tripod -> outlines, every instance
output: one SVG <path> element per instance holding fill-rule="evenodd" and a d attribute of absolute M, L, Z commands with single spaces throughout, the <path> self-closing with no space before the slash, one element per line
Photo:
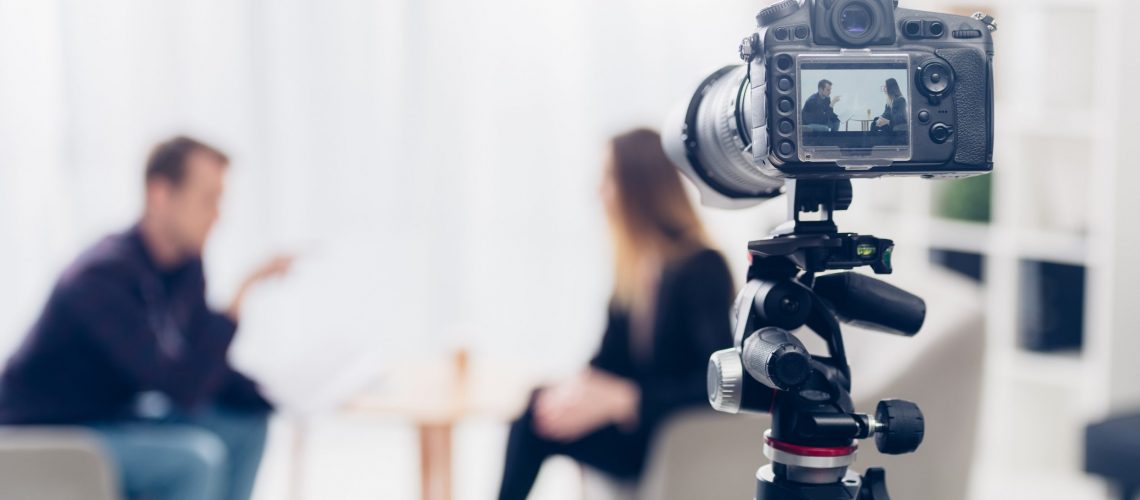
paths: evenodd
<path fill-rule="evenodd" d="M 849 208 L 852 197 L 850 180 L 787 180 L 790 220 L 767 239 L 749 242 L 751 260 L 747 284 L 737 297 L 733 312 L 735 347 L 714 353 L 710 359 L 708 387 L 711 405 L 718 410 L 733 413 L 744 411 L 772 413 L 772 427 L 765 433 L 764 454 L 772 461 L 758 470 L 756 500 L 889 500 L 883 469 L 871 468 L 862 476 L 847 469 L 855 460 L 858 440 L 874 436 L 877 447 L 882 453 L 897 454 L 915 451 L 923 439 L 923 415 L 915 403 L 899 400 L 880 401 L 874 416 L 855 412 L 850 394 L 851 377 L 840 329 L 840 321 L 909 337 L 918 332 L 925 318 L 925 304 L 920 298 L 870 276 L 848 272 L 816 275 L 820 272 L 869 266 L 876 274 L 890 274 L 893 241 L 872 236 L 838 232 L 832 213 Z M 789 332 L 805 326 L 825 341 L 828 355 L 810 355 L 801 341 Z"/>

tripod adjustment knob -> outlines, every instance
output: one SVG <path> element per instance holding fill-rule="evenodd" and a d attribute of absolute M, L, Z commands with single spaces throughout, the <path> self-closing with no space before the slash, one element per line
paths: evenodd
<path fill-rule="evenodd" d="M 834 210 L 848 210 L 852 204 L 853 198 L 853 188 L 850 180 L 847 179 L 842 181 L 838 181 L 835 187 Z"/>
<path fill-rule="evenodd" d="M 913 402 L 895 399 L 891 399 L 878 402 L 876 413 L 876 419 L 879 427 L 876 431 L 875 438 L 876 446 L 881 453 L 894 455 L 914 452 L 920 446 L 924 436 L 924 417 L 918 406 Z"/>
<path fill-rule="evenodd" d="M 765 327 L 753 333 L 742 343 L 741 356 L 745 371 L 757 380 L 770 388 L 786 391 L 795 389 L 807 382 L 811 374 L 811 358 L 806 348 L 801 341 L 788 331 L 774 327 Z"/>
<path fill-rule="evenodd" d="M 740 412 L 746 375 L 739 351 L 735 347 L 713 352 L 709 360 L 707 375 L 707 392 L 710 404 L 717 411 L 736 414 Z"/>

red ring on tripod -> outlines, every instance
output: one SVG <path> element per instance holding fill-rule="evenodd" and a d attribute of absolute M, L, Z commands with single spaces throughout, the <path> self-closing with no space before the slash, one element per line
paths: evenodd
<path fill-rule="evenodd" d="M 843 447 L 813 447 L 796 445 L 776 440 L 770 437 L 766 437 L 766 441 L 768 445 L 777 450 L 803 456 L 820 457 L 834 457 L 845 456 L 853 454 L 857 448 L 857 444 L 853 443 L 849 446 Z"/>

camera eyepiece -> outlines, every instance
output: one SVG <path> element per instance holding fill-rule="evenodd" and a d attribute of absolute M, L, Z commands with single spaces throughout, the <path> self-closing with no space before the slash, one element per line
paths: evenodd
<path fill-rule="evenodd" d="M 870 30 L 873 19 L 872 15 L 868 8 L 864 5 L 858 3 L 845 6 L 840 12 L 839 17 L 840 24 L 844 31 L 853 36 L 861 36 Z"/>
<path fill-rule="evenodd" d="M 848 0 L 836 2 L 830 13 L 831 28 L 837 38 L 846 45 L 856 47 L 867 45 L 878 37 L 880 24 L 887 16 L 877 4 L 866 0 Z"/>

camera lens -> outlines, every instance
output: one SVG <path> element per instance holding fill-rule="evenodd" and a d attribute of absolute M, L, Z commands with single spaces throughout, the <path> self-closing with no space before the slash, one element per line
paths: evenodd
<path fill-rule="evenodd" d="M 784 185 L 783 179 L 769 176 L 759 168 L 750 149 L 753 130 L 751 120 L 753 106 L 748 68 L 743 65 L 725 67 L 706 78 L 698 87 L 691 98 L 681 102 L 671 115 L 664 128 L 662 142 L 669 157 L 700 188 L 702 203 L 723 208 L 749 206 L 779 194 Z M 796 109 L 792 97 L 781 96 L 777 106 L 787 116 Z M 794 86 L 790 79 L 786 84 L 790 90 Z M 765 142 L 763 150 L 770 150 Z"/>
<path fill-rule="evenodd" d="M 873 18 L 871 13 L 867 6 L 859 3 L 856 3 L 844 6 L 840 14 L 840 24 L 844 31 L 851 35 L 860 36 L 864 34 L 870 30 Z"/>

